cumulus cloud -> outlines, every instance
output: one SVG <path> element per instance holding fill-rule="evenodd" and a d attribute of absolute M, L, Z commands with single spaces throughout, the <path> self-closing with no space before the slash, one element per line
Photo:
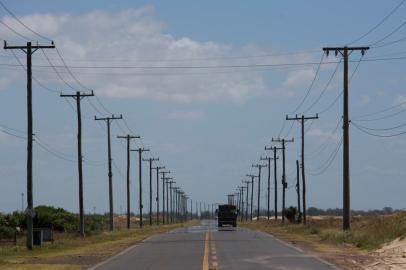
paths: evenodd
<path fill-rule="evenodd" d="M 318 128 L 313 128 L 312 130 L 311 128 L 307 134 L 309 136 L 314 137 L 318 139 L 327 139 L 333 141 L 337 141 L 339 140 L 339 136 L 336 134 L 332 134 L 331 131 L 324 131 Z"/>
<path fill-rule="evenodd" d="M 204 42 L 194 40 L 188 37 L 177 37 L 165 32 L 165 23 L 156 18 L 153 7 L 147 6 L 114 13 L 105 11 L 95 11 L 79 15 L 65 14 L 37 14 L 21 17 L 21 20 L 41 34 L 53 38 L 75 76 L 87 86 L 95 90 L 100 95 L 115 98 L 139 98 L 170 101 L 182 103 L 201 102 L 219 102 L 223 101 L 242 102 L 248 99 L 264 95 L 276 90 L 270 88 L 262 73 L 246 72 L 240 69 L 208 68 L 180 68 L 178 67 L 215 66 L 227 64 L 241 65 L 254 64 L 275 64 L 292 61 L 307 61 L 312 57 L 306 54 L 269 57 L 254 57 L 243 59 L 229 59 L 234 55 L 253 55 L 270 52 L 262 50 L 251 44 L 241 49 L 236 49 L 231 46 L 210 41 Z M 288 73 L 283 88 L 288 89 L 309 81 L 314 74 L 312 68 L 307 70 Z M 50 59 L 68 83 L 77 86 L 53 50 L 47 50 Z M 35 67 L 36 76 L 48 83 L 61 83 L 49 67 Z M 33 36 L 30 32 L 10 17 L 3 17 L 4 22 L 24 35 Z M 0 27 L 0 35 L 8 39 L 13 38 L 13 34 L 6 29 Z M 46 59 L 39 51 L 35 64 L 47 65 Z"/>

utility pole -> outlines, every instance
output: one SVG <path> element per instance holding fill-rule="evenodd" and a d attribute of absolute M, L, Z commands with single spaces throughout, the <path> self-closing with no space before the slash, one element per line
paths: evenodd
<path fill-rule="evenodd" d="M 245 219 L 247 222 L 248 218 L 248 198 L 249 188 L 249 184 L 252 182 L 250 181 L 244 181 L 242 182 L 246 184 L 246 191 L 247 189 L 246 196 L 246 200 L 245 215 Z"/>
<path fill-rule="evenodd" d="M 250 219 L 252 222 L 253 216 L 253 196 L 254 182 L 254 178 L 259 176 L 248 174 L 245 176 L 251 177 L 251 190 L 250 207 Z"/>
<path fill-rule="evenodd" d="M 169 223 L 173 223 L 173 189 L 172 184 L 176 183 L 176 182 L 172 180 L 167 182 L 167 186 L 169 183 L 169 193 L 170 209 L 168 205 L 167 204 L 168 208 L 168 211 L 167 211 L 169 215 L 167 217 Z"/>
<path fill-rule="evenodd" d="M 174 178 L 170 177 L 168 177 L 165 179 L 166 187 L 166 192 L 167 196 L 166 201 L 166 218 L 168 225 L 170 222 L 170 213 L 169 202 L 170 194 L 169 185 L 169 181 L 167 180 L 171 180 Z"/>
<path fill-rule="evenodd" d="M 153 171 L 152 162 L 155 161 L 159 161 L 159 158 L 151 158 L 147 159 L 143 159 L 143 161 L 149 162 L 150 182 L 149 180 L 150 188 L 149 192 L 150 196 L 149 213 L 149 223 L 152 227 L 152 169 Z"/>
<path fill-rule="evenodd" d="M 282 176 L 283 195 L 282 202 L 282 222 L 284 225 L 285 217 L 285 197 L 287 185 L 286 178 L 286 173 L 285 151 L 286 149 L 285 144 L 288 142 L 294 142 L 294 141 L 293 137 L 291 140 L 284 139 L 280 139 L 274 140 L 272 137 L 272 142 L 280 142 L 282 145 L 282 167 L 283 171 Z"/>
<path fill-rule="evenodd" d="M 173 196 L 173 201 L 171 203 L 171 222 L 174 223 L 177 221 L 178 209 L 177 210 L 178 205 L 179 189 L 179 187 L 174 187 L 172 188 Z"/>
<path fill-rule="evenodd" d="M 82 164 L 83 160 L 82 151 L 82 132 L 81 109 L 81 100 L 86 97 L 94 96 L 93 90 L 90 94 L 81 93 L 77 90 L 76 94 L 61 94 L 60 97 L 71 97 L 75 99 L 77 108 L 76 110 L 77 114 L 78 131 L 77 136 L 78 163 L 78 167 L 79 189 L 79 228 L 80 234 L 83 238 L 85 235 L 84 211 L 83 194 L 83 177 Z M 27 224 L 27 230 L 29 230 L 28 223 Z"/>
<path fill-rule="evenodd" d="M 139 168 L 139 209 L 140 221 L 139 225 L 142 229 L 143 223 L 143 213 L 142 208 L 143 210 L 142 191 L 142 153 L 144 152 L 151 151 L 148 149 L 143 148 L 137 148 L 139 149 L 134 149 L 130 150 L 133 151 L 138 152 Z"/>
<path fill-rule="evenodd" d="M 24 193 L 21 193 L 21 212 L 24 212 Z"/>
<path fill-rule="evenodd" d="M 252 165 L 252 167 L 258 168 L 258 187 L 257 210 L 257 221 L 259 221 L 260 215 L 260 193 L 261 177 L 261 171 L 263 167 L 267 167 L 267 165 L 259 164 L 255 164 L 257 165 Z"/>
<path fill-rule="evenodd" d="M 260 160 L 263 161 L 268 161 L 268 166 L 267 164 L 268 170 L 268 174 L 267 191 L 267 218 L 269 221 L 270 217 L 270 186 L 271 170 L 270 172 L 271 162 L 272 158 L 267 156 L 265 157 L 260 157 Z"/>
<path fill-rule="evenodd" d="M 277 150 L 281 150 L 282 148 L 273 147 L 267 148 L 269 147 L 265 147 L 265 150 L 272 150 L 273 152 L 273 158 L 272 158 L 274 162 L 274 217 L 276 222 L 278 213 L 277 208 L 277 161 L 279 158 L 278 156 L 277 158 L 276 152 Z"/>
<path fill-rule="evenodd" d="M 163 208 L 162 213 L 162 221 L 164 225 L 165 223 L 165 192 L 166 175 L 167 174 L 168 174 L 171 172 L 169 171 L 164 171 L 160 172 L 162 175 L 162 204 Z M 167 195 L 168 197 L 168 194 Z"/>
<path fill-rule="evenodd" d="M 26 69 L 27 81 L 27 208 L 25 212 L 27 220 L 27 239 L 26 244 L 27 248 L 31 250 L 33 246 L 33 219 L 35 216 L 35 212 L 33 206 L 33 154 L 32 150 L 33 136 L 33 123 L 32 100 L 32 54 L 39 49 L 52 49 L 56 47 L 53 42 L 49 45 L 45 46 L 41 45 L 32 45 L 31 41 L 26 43 L 28 44 L 24 46 L 8 46 L 6 41 L 4 41 L 4 50 L 10 49 L 14 50 L 15 49 L 21 50 L 26 53 L 26 57 L 27 65 Z"/>
<path fill-rule="evenodd" d="M 300 178 L 299 173 L 300 175 L 299 170 L 300 172 L 299 166 L 299 162 L 300 161 L 296 160 L 297 177 L 296 189 L 297 191 L 298 209 L 298 216 L 300 221 L 301 217 L 301 213 L 300 200 Z"/>
<path fill-rule="evenodd" d="M 113 199 L 113 192 L 112 175 L 113 177 L 112 170 L 112 166 L 111 149 L 110 128 L 111 121 L 118 119 L 122 119 L 122 115 L 118 116 L 120 117 L 116 117 L 113 115 L 110 117 L 105 117 L 99 118 L 95 116 L 93 120 L 100 121 L 105 121 L 107 125 L 107 129 L 108 157 L 108 171 L 109 191 L 109 213 L 110 217 L 109 224 L 109 230 L 112 231 L 114 230 L 114 219 L 113 214 L 114 216 Z"/>
<path fill-rule="evenodd" d="M 304 139 L 305 133 L 304 129 L 305 123 L 308 120 L 314 120 L 319 118 L 317 113 L 316 116 L 306 117 L 303 115 L 299 116 L 297 115 L 294 117 L 290 117 L 286 116 L 286 120 L 295 121 L 299 120 L 301 124 L 301 162 L 302 168 L 301 166 L 302 171 L 303 189 L 303 223 L 306 224 L 306 184 L 304 158 L 305 160 L 304 149 L 304 144 L 305 146 Z"/>
<path fill-rule="evenodd" d="M 196 218 L 199 219 L 199 214 L 198 203 L 196 200 L 195 204 L 196 202 L 195 208 L 196 214 Z"/>
<path fill-rule="evenodd" d="M 335 51 L 336 57 L 340 53 L 343 58 L 344 62 L 343 85 L 344 83 L 343 100 L 343 165 L 343 230 L 350 230 L 350 188 L 349 147 L 349 107 L 348 102 L 349 96 L 348 73 L 348 58 L 350 54 L 354 51 L 361 51 L 361 54 L 364 55 L 366 51 L 370 49 L 369 47 L 326 47 L 322 49 L 328 55 L 330 51 Z"/>
<path fill-rule="evenodd" d="M 237 202 L 238 216 L 241 217 L 241 186 L 238 186 L 237 189 Z"/>
<path fill-rule="evenodd" d="M 157 208 L 156 216 L 156 220 L 158 226 L 159 224 L 159 209 L 160 211 L 159 204 L 159 174 L 160 174 L 159 170 L 161 169 L 165 169 L 165 166 L 158 166 L 151 169 L 157 170 L 156 171 L 156 210 Z"/>
<path fill-rule="evenodd" d="M 194 200 L 190 199 L 190 220 L 194 219 L 193 218 L 193 201 Z"/>
<path fill-rule="evenodd" d="M 141 138 L 139 137 L 141 136 L 134 136 L 129 134 L 125 136 L 117 136 L 117 138 L 126 139 L 127 145 L 127 189 L 127 229 L 130 229 L 130 220 L 131 216 L 130 203 L 130 143 L 131 139 Z"/>

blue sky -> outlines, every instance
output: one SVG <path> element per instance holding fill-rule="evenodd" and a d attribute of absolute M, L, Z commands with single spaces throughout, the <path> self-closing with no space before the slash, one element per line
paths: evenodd
<path fill-rule="evenodd" d="M 144 145 L 152 150 L 152 155 L 160 157 L 162 164 L 172 171 L 176 182 L 195 200 L 211 203 L 225 201 L 225 196 L 244 180 L 247 173 L 256 173 L 250 164 L 257 163 L 265 145 L 280 132 L 285 115 L 293 111 L 302 99 L 316 73 L 317 64 L 279 68 L 247 68 L 149 69 L 158 66 L 194 67 L 319 62 L 324 46 L 342 46 L 367 32 L 397 5 L 400 1 L 342 1 L 339 6 L 335 2 L 316 1 L 270 1 L 44 1 L 20 1 L 2 1 L 26 24 L 39 33 L 54 40 L 74 75 L 87 87 L 94 90 L 103 104 L 114 114 L 122 113 L 131 129 L 142 136 Z M 57 205 L 73 211 L 77 210 L 76 125 L 75 113 L 58 94 L 46 91 L 34 82 L 34 129 L 39 141 L 61 154 L 64 159 L 51 155 L 35 144 L 34 153 L 34 203 Z M 351 168 L 352 206 L 355 210 L 387 207 L 404 208 L 403 191 L 406 187 L 403 165 L 406 144 L 405 137 L 379 138 L 362 133 L 351 126 Z M 350 107 L 351 118 L 358 124 L 373 128 L 387 128 L 402 124 L 402 113 L 383 120 L 365 121 L 399 111 L 403 107 L 362 119 L 360 115 L 378 111 L 405 101 L 405 60 L 387 60 L 381 61 L 362 61 L 351 82 Z M 341 116 L 342 104 L 340 100 L 309 127 L 306 137 L 308 192 L 308 205 L 324 208 L 342 206 L 342 191 L 341 149 L 327 171 L 314 177 L 311 172 L 322 166 L 340 141 L 341 128 L 331 135 Z M 95 205 L 98 212 L 108 211 L 105 125 L 100 126 L 91 118 L 108 114 L 95 98 L 91 102 L 83 100 L 85 160 L 93 161 L 85 164 L 85 209 L 90 212 Z M 25 191 L 25 140 L 2 133 L 0 137 L 0 174 L 0 212 L 21 209 L 20 194 Z M 12 134 L 25 136 L 25 74 L 21 67 L 3 67 L 3 76 L 0 80 L 0 124 L 20 131 Z M 73 89 L 84 90 L 67 72 L 55 51 L 36 51 L 34 58 L 34 77 L 53 91 L 71 93 Z M 125 204 L 125 179 L 120 173 L 125 173 L 125 151 L 123 143 L 113 137 L 128 131 L 121 120 L 112 125 L 113 158 L 118 168 L 114 167 L 114 196 L 116 212 Z M 288 145 L 287 158 L 288 183 L 294 184 L 295 162 L 300 156 L 299 125 L 287 123 L 280 136 L 295 137 L 295 143 Z M 355 45 L 368 45 L 390 33 L 404 22 L 406 6 L 402 6 L 389 19 Z M 324 110 L 335 99 L 342 87 L 342 65 L 340 65 L 326 92 L 307 113 L 311 115 Z M 301 113 L 316 100 L 336 67 L 335 63 L 322 65 L 310 94 L 297 113 Z M 370 49 L 364 58 L 405 57 L 404 41 L 388 46 Z M 42 43 L 47 41 L 34 36 L 1 9 L 1 20 L 20 33 Z M 132 166 L 132 208 L 136 209 L 138 183 L 135 154 Z M 17 45 L 25 41 L 0 24 L 0 38 Z M 12 52 L 2 50 L 0 54 L 1 64 L 17 64 Z M 384 41 L 402 39 L 406 34 L 405 26 Z M 350 72 L 355 69 L 360 54 L 355 51 L 351 56 Z M 288 190 L 288 205 L 296 203 L 294 188 Z M 144 191 L 147 196 L 148 164 L 144 164 Z M 56 65 L 63 82 L 49 65 L 45 55 Z M 376 134 L 390 134 L 401 132 L 402 128 L 391 131 L 370 131 Z M 333 53 L 322 61 L 338 62 Z M 24 54 L 15 52 L 20 61 L 25 62 Z M 110 68 L 113 66 L 129 66 L 138 68 Z M 265 193 L 266 172 L 262 182 Z M 327 147 L 317 151 L 326 142 Z"/>

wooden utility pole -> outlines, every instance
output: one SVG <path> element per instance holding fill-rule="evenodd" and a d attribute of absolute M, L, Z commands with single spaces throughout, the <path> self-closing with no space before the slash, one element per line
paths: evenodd
<path fill-rule="evenodd" d="M 103 117 L 99 118 L 95 116 L 93 120 L 100 121 L 105 121 L 107 125 L 107 130 L 108 158 L 108 172 L 109 194 L 109 218 L 110 216 L 109 223 L 109 230 L 112 231 L 114 230 L 114 217 L 113 196 L 113 192 L 112 175 L 113 177 L 112 170 L 112 165 L 111 148 L 110 127 L 111 121 L 118 119 L 122 119 L 122 115 L 121 114 L 118 118 L 113 115 L 110 117 Z"/>
<path fill-rule="evenodd" d="M 165 181 L 166 185 L 166 192 L 167 196 L 166 199 L 166 218 L 167 224 L 170 224 L 170 214 L 169 201 L 170 197 L 169 180 L 171 180 L 174 178 L 170 177 L 166 177 Z"/>
<path fill-rule="evenodd" d="M 265 150 L 272 150 L 273 152 L 274 170 L 274 217 L 276 222 L 277 220 L 278 211 L 277 202 L 277 159 L 279 159 L 279 157 L 277 157 L 276 151 L 279 150 L 283 149 L 282 148 L 274 147 L 269 147 L 271 148 L 265 147 Z"/>
<path fill-rule="evenodd" d="M 297 181 L 296 185 L 297 195 L 298 210 L 298 214 L 299 220 L 301 219 L 301 215 L 300 198 L 300 175 L 299 177 L 300 173 L 299 162 L 300 161 L 296 160 Z"/>
<path fill-rule="evenodd" d="M 256 175 L 248 174 L 245 176 L 251 177 L 251 192 L 250 205 L 251 203 L 250 208 L 250 219 L 252 222 L 253 216 L 253 196 L 254 182 L 254 178 L 259 176 Z"/>
<path fill-rule="evenodd" d="M 301 125 L 301 169 L 303 184 L 302 186 L 303 190 L 303 198 L 302 196 L 303 202 L 303 222 L 305 225 L 307 221 L 306 216 L 306 187 L 305 166 L 305 161 L 304 148 L 305 144 L 304 141 L 305 133 L 304 129 L 305 123 L 308 120 L 314 120 L 319 118 L 317 113 L 316 116 L 306 117 L 303 115 L 299 116 L 297 115 L 294 117 L 290 117 L 286 116 L 286 120 L 295 121 L 300 121 Z"/>
<path fill-rule="evenodd" d="M 350 54 L 354 51 L 361 51 L 361 54 L 364 55 L 366 51 L 370 49 L 369 47 L 326 47 L 322 49 L 328 55 L 330 51 L 334 51 L 336 56 L 339 54 L 343 57 L 344 63 L 344 71 L 343 82 L 344 86 L 343 95 L 343 225 L 343 230 L 350 230 L 350 184 L 349 143 L 349 110 L 348 101 L 349 97 L 348 74 L 348 58 Z"/>
<path fill-rule="evenodd" d="M 267 165 L 259 164 L 254 164 L 256 165 L 252 165 L 252 167 L 258 168 L 258 186 L 257 203 L 257 221 L 259 221 L 260 215 L 260 198 L 261 180 L 261 171 L 263 167 L 267 167 Z"/>
<path fill-rule="evenodd" d="M 155 161 L 159 161 L 159 158 L 149 158 L 147 159 L 143 159 L 143 161 L 145 161 L 149 163 L 150 180 L 149 183 L 149 193 L 150 197 L 149 204 L 149 224 L 152 225 L 152 169 L 153 171 L 152 162 Z"/>
<path fill-rule="evenodd" d="M 130 229 L 130 220 L 131 216 L 130 203 L 130 143 L 131 139 L 140 138 L 140 136 L 134 136 L 129 134 L 125 136 L 117 136 L 117 138 L 119 138 L 126 139 L 127 145 L 127 229 Z"/>
<path fill-rule="evenodd" d="M 159 210 L 160 212 L 159 203 L 159 174 L 160 174 L 159 170 L 164 169 L 165 169 L 165 166 L 158 166 L 153 168 L 155 171 L 156 169 L 156 212 L 156 220 L 158 226 L 159 224 Z"/>
<path fill-rule="evenodd" d="M 75 99 L 77 108 L 76 110 L 77 114 L 78 131 L 77 136 L 78 163 L 79 190 L 79 231 L 81 236 L 84 237 L 85 235 L 84 210 L 83 195 L 83 177 L 82 164 L 83 160 L 82 151 L 82 133 L 81 110 L 81 100 L 86 97 L 94 96 L 93 90 L 90 94 L 81 93 L 77 90 L 76 94 L 61 94 L 60 97 L 71 97 Z"/>
<path fill-rule="evenodd" d="M 164 225 L 166 221 L 165 216 L 166 218 L 165 211 L 165 192 L 166 174 L 170 174 L 170 171 L 161 171 L 163 172 L 158 172 L 162 174 L 162 206 L 162 221 Z M 168 197 L 168 194 L 167 195 Z"/>
<path fill-rule="evenodd" d="M 171 213 L 168 215 L 168 219 L 169 223 L 173 223 L 173 189 L 172 184 L 176 183 L 176 182 L 172 180 L 167 182 L 167 185 L 169 185 L 169 194 L 170 208 L 170 212 L 169 209 L 169 205 L 168 208 L 168 213 Z"/>
<path fill-rule="evenodd" d="M 271 171 L 270 166 L 271 168 L 271 161 L 273 158 L 267 156 L 265 157 L 260 157 L 260 160 L 263 161 L 268 161 L 268 166 L 267 164 L 268 170 L 268 174 L 267 191 L 267 218 L 269 221 L 270 217 L 270 185 Z"/>
<path fill-rule="evenodd" d="M 248 198 L 249 188 L 249 184 L 252 182 L 250 181 L 244 181 L 242 182 L 246 184 L 246 191 L 247 189 L 246 196 L 246 200 L 245 215 L 245 219 L 247 222 L 248 218 Z"/>
<path fill-rule="evenodd" d="M 282 182 L 283 189 L 282 200 L 282 222 L 284 225 L 285 217 L 285 205 L 286 197 L 285 197 L 287 185 L 286 178 L 286 171 L 285 152 L 286 149 L 285 144 L 288 142 L 294 142 L 294 141 L 293 137 L 291 140 L 281 139 L 274 140 L 272 137 L 272 142 L 280 142 L 282 145 L 282 161 L 283 165 Z"/>
<path fill-rule="evenodd" d="M 26 53 L 27 65 L 26 69 L 27 81 L 27 208 L 25 213 L 27 220 L 27 237 L 26 246 L 29 250 L 33 248 L 33 218 L 35 217 L 35 213 L 33 205 L 33 154 L 32 150 L 33 136 L 33 123 L 32 100 L 32 55 L 36 50 L 41 49 L 51 49 L 55 48 L 53 41 L 50 45 L 46 46 L 38 45 L 32 45 L 31 41 L 26 43 L 28 44 L 24 46 L 8 46 L 6 41 L 4 41 L 4 49 L 16 49 L 21 50 Z"/>
<path fill-rule="evenodd" d="M 137 149 L 133 149 L 130 151 L 133 151 L 138 152 L 139 168 L 139 212 L 140 218 L 139 216 L 140 221 L 139 225 L 142 229 L 143 223 L 143 211 L 142 190 L 142 153 L 145 152 L 150 151 L 149 149 L 141 148 Z"/>

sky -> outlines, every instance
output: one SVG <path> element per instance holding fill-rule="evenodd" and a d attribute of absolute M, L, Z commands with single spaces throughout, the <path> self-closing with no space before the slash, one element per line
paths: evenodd
<path fill-rule="evenodd" d="M 372 135 L 397 135 L 404 132 L 405 68 L 406 5 L 397 0 L 379 1 L 375 0 L 343 1 L 339 5 L 331 1 L 269 1 L 148 1 L 120 0 L 54 1 L 2 0 L 3 5 L 18 17 L 18 21 L 0 6 L 0 39 L 7 40 L 9 45 L 22 45 L 29 40 L 47 46 L 52 39 L 58 49 L 37 50 L 33 55 L 34 161 L 34 204 L 54 205 L 76 212 L 78 208 L 78 182 L 76 158 L 76 138 L 77 126 L 74 100 L 61 98 L 59 94 L 94 90 L 96 97 L 82 99 L 83 130 L 85 211 L 107 212 L 108 206 L 107 148 L 106 124 L 93 118 L 122 114 L 125 120 L 112 121 L 113 184 L 115 212 L 124 212 L 126 203 L 126 143 L 115 136 L 129 133 L 140 135 L 142 140 L 133 140 L 132 149 L 143 146 L 151 150 L 144 157 L 159 157 L 157 164 L 169 169 L 174 180 L 195 202 L 217 203 L 226 202 L 226 194 L 233 193 L 249 173 L 259 173 L 250 165 L 259 163 L 260 156 L 271 155 L 263 147 L 272 145 L 271 138 L 294 138 L 294 143 L 288 143 L 286 153 L 287 205 L 296 205 L 296 160 L 300 158 L 300 125 L 296 122 L 285 122 L 285 116 L 305 113 L 307 117 L 319 114 L 319 119 L 306 122 L 305 155 L 308 207 L 333 208 L 342 207 L 342 163 L 341 132 L 343 69 L 340 57 L 323 55 L 322 48 L 328 46 L 372 46 L 362 58 L 359 50 L 350 54 L 350 97 L 351 201 L 353 209 L 404 208 L 406 136 L 377 137 Z M 21 51 L 0 50 L 0 161 L 0 211 L 5 212 L 22 209 L 21 194 L 26 192 L 26 94 L 25 54 Z M 131 171 L 132 210 L 138 209 L 138 157 L 132 152 Z M 143 162 L 143 198 L 149 195 L 149 171 L 147 162 Z M 261 180 L 261 204 L 265 206 L 268 169 L 264 167 Z M 278 187 L 280 183 L 282 163 L 278 159 Z M 149 205 L 145 198 L 144 207 Z M 155 194 L 155 173 L 153 189 Z"/>

